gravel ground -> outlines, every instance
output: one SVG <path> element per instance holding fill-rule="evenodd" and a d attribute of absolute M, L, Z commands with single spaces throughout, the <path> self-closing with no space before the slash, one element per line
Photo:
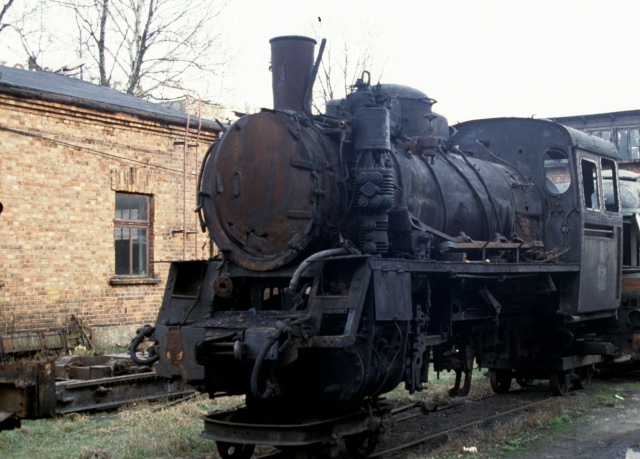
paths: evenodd
<path fill-rule="evenodd" d="M 613 387 L 617 389 L 614 396 L 616 399 L 612 406 L 602 406 L 594 409 L 574 420 L 566 433 L 559 437 L 535 442 L 525 448 L 524 453 L 520 452 L 516 457 L 529 459 L 582 458 L 615 458 L 640 459 L 640 383 L 636 383 L 634 389 L 627 384 L 616 386 L 613 382 Z M 589 391 L 577 397 L 590 397 Z"/>
<path fill-rule="evenodd" d="M 418 431 L 428 433 L 462 424 L 484 416 L 507 411 L 510 405 L 540 400 L 541 403 L 522 412 L 497 417 L 481 426 L 457 432 L 447 445 L 439 449 L 436 443 L 412 451 L 389 456 L 394 459 L 404 457 L 419 459 L 438 457 L 486 458 L 491 457 L 536 459 L 577 458 L 613 458 L 640 459 L 640 375 L 633 374 L 595 381 L 587 390 L 573 391 L 564 397 L 550 397 L 547 382 L 539 382 L 533 387 L 520 391 L 515 384 L 511 392 L 484 401 L 467 403 L 456 409 L 415 419 L 398 438 L 406 440 Z"/>

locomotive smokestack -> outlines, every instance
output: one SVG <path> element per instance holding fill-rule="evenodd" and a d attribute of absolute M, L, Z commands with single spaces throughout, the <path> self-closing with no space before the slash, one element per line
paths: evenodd
<path fill-rule="evenodd" d="M 310 115 L 311 101 L 311 87 L 313 83 L 314 63 L 314 49 L 317 42 L 311 38 L 300 36 L 284 36 L 271 39 L 271 59 L 272 85 L 274 101 L 274 110 L 291 110 L 304 112 Z"/>

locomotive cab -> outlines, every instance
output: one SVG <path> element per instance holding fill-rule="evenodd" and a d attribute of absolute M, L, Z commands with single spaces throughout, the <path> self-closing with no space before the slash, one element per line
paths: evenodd
<path fill-rule="evenodd" d="M 561 293 L 560 312 L 569 316 L 592 318 L 592 314 L 614 312 L 620 299 L 622 239 L 622 220 L 617 175 L 617 152 L 612 144 L 603 140 L 564 126 L 545 120 L 507 118 L 503 119 L 473 121 L 455 126 L 458 130 L 453 139 L 462 150 L 477 157 L 512 165 L 516 172 L 525 177 L 528 183 L 534 186 L 541 202 L 541 236 L 546 250 L 553 253 L 557 260 L 577 266 L 576 272 L 570 275 L 569 289 Z M 605 195 L 603 175 L 608 176 L 610 192 Z"/>
<path fill-rule="evenodd" d="M 479 363 L 490 368 L 492 386 L 497 393 L 508 390 L 512 376 L 521 381 L 540 378 L 549 378 L 554 393 L 563 394 L 572 386 L 584 387 L 590 378 L 592 365 L 616 353 L 615 346 L 603 334 L 615 321 L 621 297 L 622 259 L 622 226 L 616 150 L 609 142 L 546 120 L 505 118 L 473 121 L 457 125 L 453 141 L 467 154 L 508 165 L 513 172 L 523 177 L 530 188 L 528 196 L 537 196 L 540 207 L 539 236 L 544 246 L 546 258 L 528 264 L 525 270 L 531 273 L 529 283 L 534 286 L 530 295 L 523 296 L 516 302 L 505 302 L 500 298 L 500 323 L 496 328 L 487 327 L 483 333 L 501 337 L 499 344 L 478 346 L 476 358 Z M 540 262 L 546 265 L 539 275 L 532 275 Z M 608 176 L 607 193 L 604 187 L 603 176 Z M 525 298 L 531 300 L 526 307 L 521 307 Z M 521 289 L 525 284 L 521 283 L 514 289 Z M 464 328 L 463 321 L 457 325 Z"/>

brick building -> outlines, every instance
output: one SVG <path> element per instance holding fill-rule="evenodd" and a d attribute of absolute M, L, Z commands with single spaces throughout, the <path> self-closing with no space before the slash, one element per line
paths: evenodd
<path fill-rule="evenodd" d="M 612 142 L 617 148 L 620 158 L 620 168 L 640 173 L 640 110 L 623 111 L 569 116 L 553 118 L 552 120 L 564 125 L 580 130 Z"/>
<path fill-rule="evenodd" d="M 200 160 L 220 129 L 216 124 L 109 89 L 72 78 L 47 72 L 33 72 L 0 66 L 0 200 L 3 210 L 0 216 L 0 334 L 28 330 L 65 327 L 72 314 L 91 327 L 134 327 L 153 322 L 161 302 L 169 260 L 207 258 L 211 255 L 208 239 L 200 230 L 194 213 L 196 181 Z"/>

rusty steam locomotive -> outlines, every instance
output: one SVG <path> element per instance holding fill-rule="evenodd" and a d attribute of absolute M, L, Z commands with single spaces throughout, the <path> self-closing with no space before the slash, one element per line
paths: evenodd
<path fill-rule="evenodd" d="M 412 87 L 371 83 L 366 72 L 346 98 L 329 103 L 323 115 L 311 115 L 311 90 L 319 59 L 314 61 L 315 41 L 304 37 L 279 37 L 271 40 L 274 108 L 240 118 L 212 146 L 203 162 L 198 197 L 202 224 L 222 253 L 209 261 L 187 261 L 172 263 L 165 296 L 155 327 L 145 330 L 154 342 L 159 375 L 182 377 L 210 394 L 247 394 L 247 415 L 268 418 L 271 424 L 290 424 L 326 414 L 345 413 L 403 383 L 408 391 L 421 391 L 431 365 L 435 371 L 456 371 L 452 396 L 468 393 L 474 361 L 488 370 L 494 391 L 507 392 L 513 379 L 523 383 L 532 378 L 547 378 L 557 394 L 588 384 L 594 364 L 626 352 L 637 355 L 636 344 L 627 338 L 639 324 L 629 318 L 639 310 L 629 306 L 621 317 L 623 254 L 637 254 L 637 222 L 623 220 L 621 190 L 637 202 L 637 182 L 618 180 L 617 152 L 611 143 L 546 120 L 509 118 L 472 121 L 450 127 L 444 117 L 431 111 L 435 101 Z M 222 448 L 223 457 L 249 457 L 243 440 L 233 450 Z"/>

